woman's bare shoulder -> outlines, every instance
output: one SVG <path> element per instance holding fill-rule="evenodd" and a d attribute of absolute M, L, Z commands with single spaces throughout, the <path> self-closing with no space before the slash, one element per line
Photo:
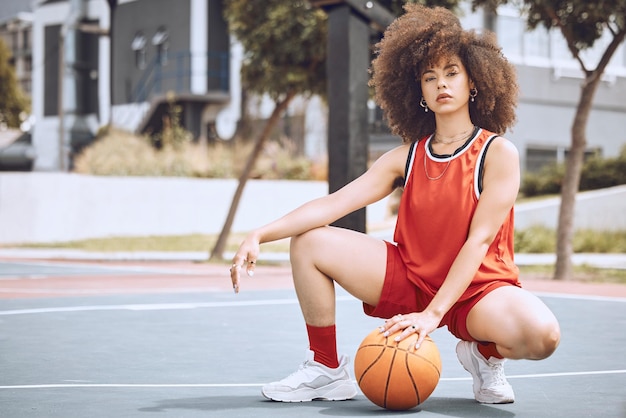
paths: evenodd
<path fill-rule="evenodd" d="M 405 143 L 390 150 L 386 152 L 380 157 L 377 159 L 372 167 L 376 165 L 383 165 L 389 170 L 396 172 L 398 172 L 403 175 L 406 164 L 406 162 L 411 145 L 411 143 Z"/>
<path fill-rule="evenodd" d="M 519 158 L 519 153 L 517 148 L 513 142 L 502 136 L 497 136 L 493 141 L 490 147 L 490 154 L 497 154 L 498 158 L 503 157 L 510 157 Z"/>

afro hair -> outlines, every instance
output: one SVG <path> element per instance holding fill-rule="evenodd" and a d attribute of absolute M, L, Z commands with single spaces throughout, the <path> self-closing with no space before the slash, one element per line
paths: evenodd
<path fill-rule="evenodd" d="M 430 8 L 420 5 L 410 4 L 405 6 L 405 13 L 394 21 L 386 30 L 382 39 L 376 46 L 376 57 L 372 63 L 372 77 L 369 85 L 374 89 L 376 103 L 383 109 L 388 124 L 393 134 L 400 136 L 404 142 L 413 142 L 433 133 L 435 129 L 435 118 L 433 112 L 425 112 L 419 105 L 422 95 L 420 79 L 425 67 L 443 58 L 458 56 L 478 91 L 475 101 L 469 103 L 471 120 L 476 125 L 501 135 L 514 124 L 518 92 L 517 79 L 515 69 L 504 56 L 493 33 L 463 29 L 457 16 L 449 10 L 441 7 Z"/>

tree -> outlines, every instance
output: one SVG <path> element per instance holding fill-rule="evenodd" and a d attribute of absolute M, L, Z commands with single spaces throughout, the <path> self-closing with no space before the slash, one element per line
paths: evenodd
<path fill-rule="evenodd" d="M 221 259 L 237 208 L 250 173 L 270 133 L 293 97 L 298 94 L 326 96 L 326 55 L 327 35 L 326 14 L 320 9 L 312 7 L 308 0 L 270 0 L 263 2 L 255 2 L 244 0 L 225 0 L 225 15 L 232 33 L 242 44 L 246 54 L 242 69 L 242 86 L 249 92 L 260 94 L 268 94 L 275 102 L 275 108 L 264 128 L 255 141 L 255 145 L 239 178 L 239 182 L 224 225 L 214 248 L 209 259 L 216 260 Z M 455 9 L 460 0 L 379 0 L 380 4 L 399 16 L 403 11 L 402 7 L 406 2 L 420 3 L 430 6 L 438 5 Z"/>
<path fill-rule="evenodd" d="M 584 76 L 579 99 L 571 129 L 571 147 L 567 159 L 564 179 L 561 192 L 561 201 L 557 231 L 557 258 L 554 279 L 563 280 L 572 277 L 572 269 L 571 256 L 573 252 L 574 218 L 575 201 L 579 186 L 586 144 L 586 128 L 594 97 L 604 72 L 617 49 L 626 37 L 626 0 L 602 0 L 591 2 L 584 0 L 523 0 L 521 7 L 526 16 L 529 29 L 534 29 L 541 25 L 547 29 L 556 29 L 562 34 L 573 57 L 579 64 Z M 582 52 L 594 46 L 602 37 L 607 36 L 608 41 L 598 63 L 585 62 Z M 473 6 L 486 5 L 493 11 L 498 4 L 507 4 L 509 0 L 473 0 Z"/>
<path fill-rule="evenodd" d="M 253 149 L 238 180 L 238 184 L 226 219 L 215 246 L 210 255 L 210 259 L 217 260 L 221 259 L 246 182 L 270 134 L 291 101 L 297 94 L 310 95 L 324 95 L 326 87 L 326 16 L 320 9 L 314 8 L 305 0 L 268 0 L 263 2 L 244 0 L 226 0 L 224 4 L 226 17 L 230 30 L 236 39 L 242 44 L 245 54 L 241 72 L 242 86 L 246 91 L 261 95 L 266 94 L 275 102 L 274 110 L 264 127 L 255 140 Z"/>
<path fill-rule="evenodd" d="M 14 68 L 10 64 L 9 60 L 12 55 L 2 39 L 0 39 L 0 124 L 5 124 L 9 127 L 18 128 L 22 122 L 21 113 L 28 111 L 28 101 L 24 94 L 19 87 L 17 81 Z"/>

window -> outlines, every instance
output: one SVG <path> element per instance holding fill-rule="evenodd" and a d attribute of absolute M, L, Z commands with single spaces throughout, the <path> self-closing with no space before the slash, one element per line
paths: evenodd
<path fill-rule="evenodd" d="M 60 56 L 59 51 L 59 45 L 61 25 L 52 25 L 44 27 L 44 49 L 46 58 L 43 63 L 44 69 L 44 90 L 43 94 L 44 108 L 44 116 L 50 116 L 57 115 L 59 110 L 58 106 L 59 102 L 59 60 Z"/>
<path fill-rule="evenodd" d="M 555 147 L 533 147 L 531 146 L 526 149 L 526 162 L 525 160 L 526 171 L 531 172 L 538 172 L 544 167 L 555 163 L 559 160 L 558 155 L 558 149 Z"/>
<path fill-rule="evenodd" d="M 146 38 L 142 32 L 138 32 L 135 36 L 131 44 L 131 47 L 135 54 L 135 64 L 138 69 L 145 69 L 147 64 L 146 59 Z"/>
<path fill-rule="evenodd" d="M 526 149 L 526 156 L 525 167 L 527 172 L 538 172 L 544 167 L 553 164 L 564 164 L 569 152 L 568 148 L 561 146 L 529 145 Z M 589 158 L 594 156 L 601 155 L 601 148 L 593 148 L 585 150 L 584 157 L 585 162 Z"/>
<path fill-rule="evenodd" d="M 512 4 L 499 6 L 497 16 L 495 30 L 504 53 L 513 63 L 532 65 L 551 68 L 555 69 L 555 76 L 583 77 L 579 63 L 574 59 L 562 34 L 558 29 L 547 30 L 541 25 L 531 31 L 526 28 L 526 18 L 520 12 L 518 7 Z M 602 79 L 610 82 L 617 76 L 626 76 L 626 43 L 619 46 Z M 581 51 L 582 58 L 588 67 L 595 67 L 613 36 L 606 30 L 600 39 L 596 41 L 594 47 Z"/>
<path fill-rule="evenodd" d="M 30 35 L 30 29 L 24 29 L 23 32 L 22 37 L 23 35 L 23 43 L 22 48 L 26 51 L 30 52 L 31 48 Z"/>
<path fill-rule="evenodd" d="M 536 60 L 548 60 L 550 57 L 550 39 L 548 31 L 544 27 L 539 27 L 531 32 L 525 32 L 523 37 L 525 58 Z"/>
<path fill-rule="evenodd" d="M 522 42 L 521 42 L 524 31 L 524 26 L 522 21 L 518 17 L 506 16 L 499 16 L 497 20 L 497 27 L 498 41 L 502 46 L 503 50 L 507 57 L 516 58 L 520 59 L 523 55 Z"/>
<path fill-rule="evenodd" d="M 12 52 L 13 56 L 18 56 L 19 54 L 19 32 L 15 30 L 11 32 L 11 38 L 10 45 L 9 47 Z"/>
<path fill-rule="evenodd" d="M 169 40 L 169 35 L 165 28 L 160 27 L 152 38 L 152 44 L 156 47 L 157 53 L 157 61 L 161 66 L 165 66 L 168 62 Z"/>

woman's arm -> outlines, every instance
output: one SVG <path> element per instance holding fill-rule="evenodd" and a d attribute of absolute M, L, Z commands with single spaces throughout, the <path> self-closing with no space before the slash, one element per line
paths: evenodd
<path fill-rule="evenodd" d="M 409 144 L 398 147 L 384 154 L 362 175 L 348 184 L 333 193 L 306 203 L 278 219 L 251 232 L 243 241 L 233 259 L 233 267 L 230 271 L 234 286 L 238 286 L 238 268 L 246 263 L 255 262 L 258 257 L 260 244 L 299 235 L 312 229 L 327 225 L 344 216 L 377 201 L 390 194 L 393 190 L 394 181 L 403 175 L 409 148 Z M 248 272 L 253 271 L 253 265 L 248 264 Z"/>

